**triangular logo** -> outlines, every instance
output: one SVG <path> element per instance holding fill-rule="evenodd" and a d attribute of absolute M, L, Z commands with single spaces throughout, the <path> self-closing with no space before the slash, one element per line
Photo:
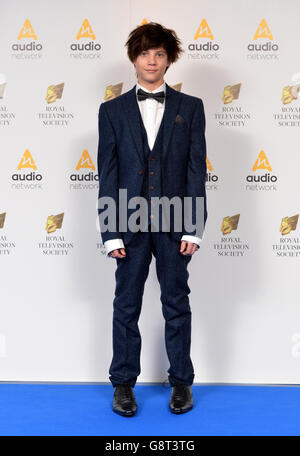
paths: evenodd
<path fill-rule="evenodd" d="M 264 151 L 262 150 L 261 150 L 255 163 L 252 169 L 252 171 L 256 171 L 258 169 L 264 169 L 270 171 L 272 171 L 272 169 L 267 157 Z"/>
<path fill-rule="evenodd" d="M 29 150 L 27 149 L 26 149 L 22 157 L 17 169 L 19 170 L 25 168 L 31 168 L 35 170 L 37 170 L 37 167 Z"/>
<path fill-rule="evenodd" d="M 273 40 L 273 36 L 267 23 L 265 19 L 262 19 L 258 27 L 254 36 L 254 40 L 255 40 L 259 38 L 266 38 L 272 40 Z"/>
<path fill-rule="evenodd" d="M 207 168 L 209 171 L 213 171 L 213 168 L 209 159 L 208 158 L 207 156 L 206 159 Z"/>
<path fill-rule="evenodd" d="M 84 19 L 82 24 L 77 34 L 76 39 L 77 40 L 79 40 L 81 38 L 90 38 L 94 40 L 96 39 L 96 37 L 88 20 L 89 19 Z"/>
<path fill-rule="evenodd" d="M 213 41 L 214 37 L 208 24 L 205 18 L 204 17 L 199 27 L 198 28 L 194 37 L 195 40 L 199 38 L 209 38 Z"/>
<path fill-rule="evenodd" d="M 20 32 L 17 39 L 19 40 L 23 38 L 32 38 L 35 40 L 37 39 L 37 35 L 36 35 L 32 26 L 29 20 L 30 19 L 26 19 Z"/>
<path fill-rule="evenodd" d="M 87 150 L 85 149 L 82 154 L 80 159 L 76 167 L 76 170 L 78 170 L 82 168 L 88 168 L 94 170 L 96 169 L 90 156 Z"/>

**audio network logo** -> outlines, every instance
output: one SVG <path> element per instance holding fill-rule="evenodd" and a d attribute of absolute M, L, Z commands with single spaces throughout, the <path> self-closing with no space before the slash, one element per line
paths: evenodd
<path fill-rule="evenodd" d="M 296 231 L 299 217 L 299 213 L 290 217 L 286 216 L 282 218 L 279 230 L 282 236 L 277 242 L 272 245 L 272 249 L 276 256 L 276 257 L 289 258 L 300 258 L 300 240 L 297 236 L 293 235 L 292 231 Z"/>
<path fill-rule="evenodd" d="M 15 52 L 11 54 L 11 57 L 17 60 L 31 59 L 34 60 L 41 59 L 42 55 L 41 50 L 42 52 L 43 47 L 41 43 L 37 42 L 37 36 L 33 27 L 29 19 L 27 18 L 24 23 L 18 35 L 17 39 L 21 43 L 12 43 L 11 50 Z"/>
<path fill-rule="evenodd" d="M 278 49 L 279 51 L 279 46 L 274 41 L 273 35 L 265 19 L 263 18 L 260 23 L 255 33 L 253 38 L 253 42 L 247 45 L 247 49 L 250 53 L 246 55 L 248 60 L 279 60 Z"/>
<path fill-rule="evenodd" d="M 243 257 L 246 252 L 250 250 L 249 243 L 243 242 L 239 236 L 229 236 L 231 232 L 237 230 L 240 218 L 240 214 L 236 214 L 232 216 L 227 216 L 223 218 L 222 223 L 220 229 L 223 235 L 218 243 L 214 243 L 213 247 L 216 252 L 218 257 Z"/>
<path fill-rule="evenodd" d="M 12 250 L 16 247 L 16 243 L 8 238 L 6 234 L 4 234 L 0 233 L 0 256 L 7 256 L 11 254 Z M 2 213 L 0 213 L 0 230 L 4 229 L 4 227 L 6 216 L 6 212 Z"/>
<path fill-rule="evenodd" d="M 241 105 L 236 104 L 235 100 L 239 100 L 240 91 L 242 83 L 240 83 L 233 85 L 228 85 L 224 87 L 222 97 L 223 106 L 221 111 L 215 113 L 215 118 L 217 121 L 217 126 L 222 127 L 245 127 L 247 120 L 250 120 L 250 114 L 244 111 Z M 232 102 L 234 106 L 227 106 L 231 104 Z"/>
<path fill-rule="evenodd" d="M 219 60 L 219 54 L 216 52 L 220 50 L 220 45 L 214 41 L 214 36 L 205 18 L 203 18 L 194 36 L 194 42 L 188 44 L 188 50 L 191 51 L 187 54 L 189 59 L 200 59 L 215 60 Z"/>
<path fill-rule="evenodd" d="M 70 58 L 77 59 L 100 59 L 101 57 L 100 51 L 102 47 L 100 43 L 95 42 L 96 36 L 92 28 L 88 19 L 84 19 L 80 28 L 76 36 L 76 42 L 70 44 L 70 48 L 72 52 L 70 54 Z"/>
<path fill-rule="evenodd" d="M 42 126 L 47 127 L 67 127 L 70 125 L 70 121 L 74 119 L 74 114 L 67 111 L 64 105 L 60 104 L 56 104 L 57 100 L 61 100 L 62 98 L 64 87 L 64 82 L 56 85 L 53 84 L 47 87 L 45 99 L 47 104 L 44 110 L 38 113 L 38 117 L 41 122 Z"/>
<path fill-rule="evenodd" d="M 92 190 L 98 187 L 98 174 L 95 166 L 93 162 L 87 149 L 84 149 L 80 158 L 76 166 L 76 171 L 87 170 L 92 170 L 88 172 L 82 172 L 74 173 L 70 175 L 70 189 L 77 190 L 82 190 L 87 189 Z"/>
<path fill-rule="evenodd" d="M 15 113 L 10 111 L 7 106 L 2 100 L 4 100 L 6 96 L 6 78 L 4 74 L 0 74 L 0 127 L 7 127 L 11 126 L 16 117 Z"/>
<path fill-rule="evenodd" d="M 217 183 L 219 179 L 218 175 L 215 174 L 211 172 L 213 172 L 213 167 L 207 155 L 206 160 L 207 169 L 206 178 L 206 190 L 218 190 L 218 188 Z"/>
<path fill-rule="evenodd" d="M 66 240 L 64 235 L 58 235 L 50 234 L 57 232 L 55 231 L 62 228 L 64 213 L 60 213 L 56 215 L 51 215 L 47 217 L 45 229 L 49 235 L 45 235 L 45 240 L 44 238 L 42 242 L 38 242 L 38 247 L 42 254 L 46 256 L 67 256 L 70 250 L 74 248 L 74 243 Z"/>
<path fill-rule="evenodd" d="M 300 108 L 299 103 L 300 81 L 300 73 L 292 75 L 291 81 L 288 85 L 284 86 L 282 90 L 281 99 L 282 104 L 280 112 L 274 114 L 274 118 L 278 126 L 283 127 L 300 127 Z"/>
<path fill-rule="evenodd" d="M 246 185 L 246 190 L 255 191 L 277 191 L 277 185 L 275 185 L 278 179 L 275 174 L 271 174 L 272 168 L 268 159 L 264 151 L 261 150 L 252 168 L 253 174 L 246 175 L 246 182 L 252 183 Z M 264 173 L 260 172 L 260 170 L 265 171 L 269 171 Z M 259 174 L 254 174 L 258 170 Z"/>
<path fill-rule="evenodd" d="M 26 170 L 33 170 L 30 172 L 24 172 L 16 173 L 12 174 L 12 180 L 17 183 L 11 184 L 11 188 L 19 190 L 33 190 L 42 189 L 42 182 L 43 177 L 41 173 L 36 173 L 37 167 L 35 162 L 29 150 L 30 149 L 26 149 L 18 165 L 18 171 Z"/>

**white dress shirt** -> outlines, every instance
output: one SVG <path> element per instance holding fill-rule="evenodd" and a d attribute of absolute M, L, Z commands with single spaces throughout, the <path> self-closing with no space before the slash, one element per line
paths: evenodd
<path fill-rule="evenodd" d="M 165 99 L 163 104 L 152 98 L 148 98 L 140 101 L 137 99 L 138 104 L 143 121 L 147 134 L 148 144 L 151 151 L 153 147 L 163 116 L 165 107 Z M 106 251 L 106 258 L 114 258 L 108 255 L 113 250 L 121 248 L 125 248 L 124 244 L 122 239 L 113 239 L 105 242 L 104 244 Z M 136 86 L 136 94 L 139 88 L 141 88 L 145 91 L 154 93 L 162 91 L 166 92 L 166 87 L 165 82 L 155 90 L 151 91 L 141 85 L 137 81 Z M 181 240 L 196 243 L 199 247 L 201 242 L 202 238 L 194 236 L 188 235 L 183 235 Z"/>

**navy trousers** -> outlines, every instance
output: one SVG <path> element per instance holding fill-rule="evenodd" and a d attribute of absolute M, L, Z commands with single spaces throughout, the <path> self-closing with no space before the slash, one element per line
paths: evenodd
<path fill-rule="evenodd" d="M 180 253 L 180 241 L 175 240 L 168 232 L 151 232 L 150 227 L 148 232 L 136 232 L 126 246 L 126 258 L 116 258 L 117 264 L 115 275 L 116 281 L 115 296 L 113 302 L 113 356 L 109 370 L 109 379 L 114 387 L 118 384 L 129 383 L 133 388 L 141 371 L 140 366 L 141 338 L 138 322 L 141 311 L 144 288 L 153 254 L 156 260 L 156 271 L 161 291 L 162 312 L 165 322 L 165 345 L 170 366 L 168 370 L 168 379 L 171 386 L 181 383 L 189 385 L 193 384 L 194 374 L 193 365 L 190 356 L 191 334 L 191 311 L 188 295 L 190 291 L 188 284 L 189 273 L 187 267 L 193 256 Z"/>

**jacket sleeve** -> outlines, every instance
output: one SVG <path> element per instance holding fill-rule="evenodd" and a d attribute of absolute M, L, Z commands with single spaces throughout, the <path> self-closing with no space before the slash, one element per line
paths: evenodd
<path fill-rule="evenodd" d="M 202 100 L 198 97 L 191 125 L 189 153 L 187 170 L 186 185 L 186 190 L 185 194 L 188 198 L 184 203 L 184 221 L 188 220 L 190 225 L 191 223 L 197 227 L 191 231 L 187 231 L 187 226 L 185 222 L 183 233 L 184 235 L 197 236 L 202 239 L 207 218 L 206 184 L 206 175 L 207 171 L 206 156 L 206 147 L 205 132 L 206 122 L 204 108 Z M 198 204 L 198 217 L 196 220 L 196 211 L 197 205 L 195 200 L 200 197 L 202 197 L 202 204 Z"/>
<path fill-rule="evenodd" d="M 99 222 L 102 240 L 104 244 L 107 240 L 118 239 L 123 239 L 119 232 L 119 199 L 118 176 L 118 169 L 117 146 L 115 133 L 105 107 L 105 101 L 100 105 L 98 117 L 98 128 L 99 136 L 97 161 L 99 181 L 98 206 L 98 210 Z M 112 228 L 111 226 L 107 227 L 108 223 L 108 218 L 104 217 L 105 213 L 101 218 L 102 213 L 107 211 L 107 205 L 100 205 L 100 198 L 104 197 L 110 197 L 112 202 L 114 200 L 116 210 L 112 210 L 113 216 L 112 221 L 114 222 Z"/>

